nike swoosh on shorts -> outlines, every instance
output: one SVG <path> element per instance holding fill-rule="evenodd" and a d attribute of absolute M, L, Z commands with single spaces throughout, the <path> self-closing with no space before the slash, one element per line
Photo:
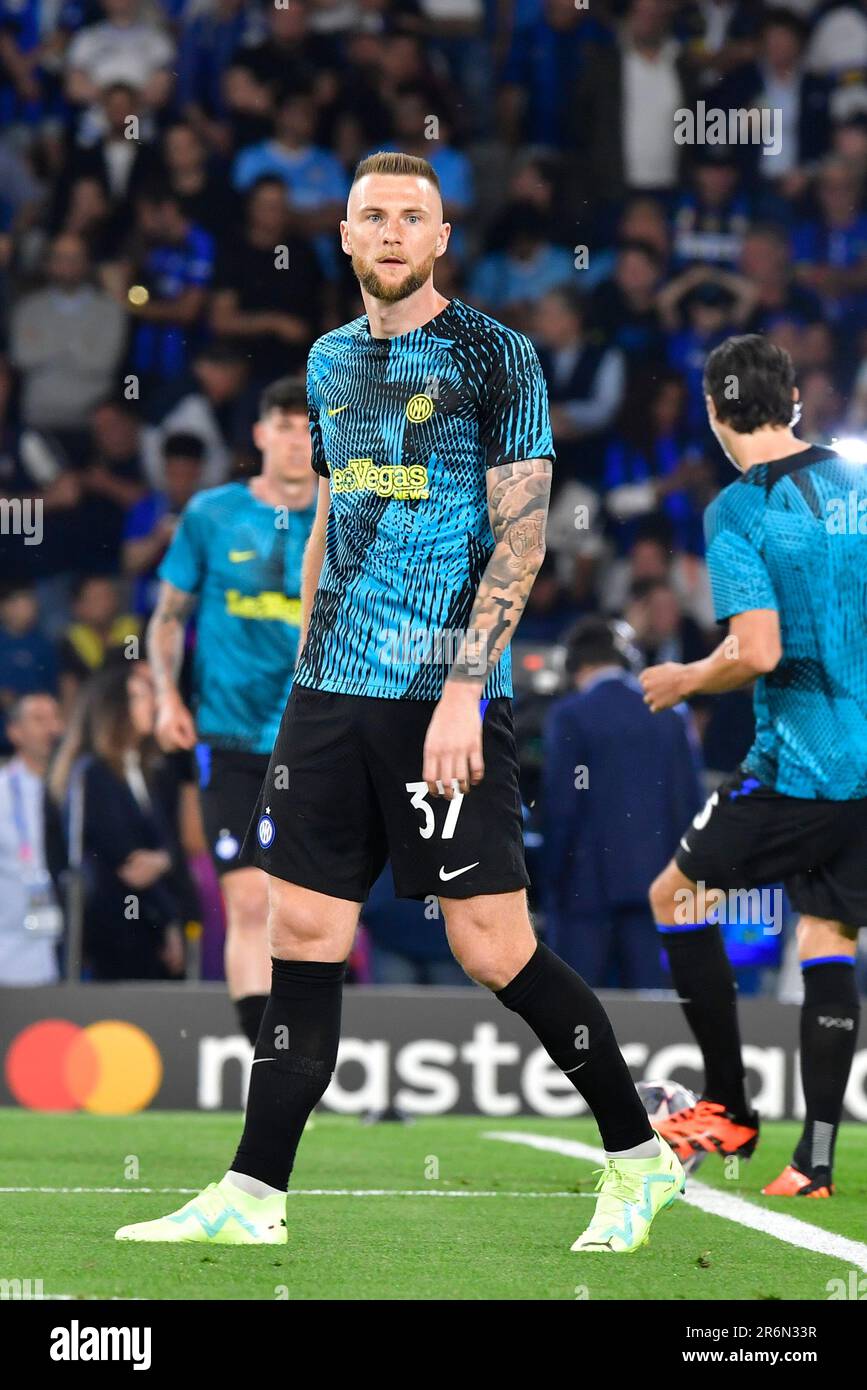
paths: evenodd
<path fill-rule="evenodd" d="M 440 879 L 445 882 L 458 876 L 468 871 L 474 867 L 477 867 L 480 861 L 476 862 L 454 871 L 447 872 L 444 866 L 440 866 L 439 875 Z"/>

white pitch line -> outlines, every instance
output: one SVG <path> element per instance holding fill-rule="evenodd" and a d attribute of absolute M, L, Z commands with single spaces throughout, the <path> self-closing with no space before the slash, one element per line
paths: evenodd
<path fill-rule="evenodd" d="M 101 1194 L 105 1195 L 116 1194 L 132 1195 L 138 1193 L 168 1195 L 195 1195 L 201 1189 L 186 1189 L 170 1187 L 159 1188 L 141 1187 L 89 1187 L 8 1186 L 0 1188 L 0 1194 L 49 1194 L 53 1195 L 80 1194 Z"/>
<path fill-rule="evenodd" d="M 369 1197 L 392 1196 L 415 1197 L 472 1198 L 517 1197 L 542 1198 L 577 1198 L 589 1195 L 572 1191 L 534 1192 L 506 1190 L 472 1190 L 468 1189 L 446 1190 L 431 1189 L 413 1190 L 400 1190 L 380 1189 L 358 1190 L 341 1189 L 335 1190 L 290 1190 L 288 1196 L 338 1196 Z"/>
<path fill-rule="evenodd" d="M 138 1298 L 114 1295 L 53 1293 L 35 1295 L 26 1301 L 140 1301 Z"/>
<path fill-rule="evenodd" d="M 774 1237 L 785 1243 L 847 1262 L 851 1266 L 867 1271 L 867 1245 L 770 1209 L 762 1208 L 742 1198 L 722 1192 L 689 1177 L 683 1200 L 688 1204 L 706 1212 Z M 485 1133 L 484 1138 L 525 1145 L 537 1149 L 605 1164 L 604 1150 L 579 1142 L 513 1131 Z"/>
<path fill-rule="evenodd" d="M 504 1190 L 479 1190 L 463 1189 L 453 1190 L 433 1189 L 411 1190 L 373 1189 L 290 1189 L 287 1195 L 293 1197 L 327 1196 L 354 1197 L 419 1197 L 474 1198 L 512 1197 L 527 1198 L 583 1198 L 594 1194 L 570 1191 L 535 1192 Z M 196 1195 L 200 1189 L 132 1187 L 0 1187 L 0 1194 L 31 1194 L 35 1193 L 57 1195 L 75 1194 L 96 1195 Z"/>

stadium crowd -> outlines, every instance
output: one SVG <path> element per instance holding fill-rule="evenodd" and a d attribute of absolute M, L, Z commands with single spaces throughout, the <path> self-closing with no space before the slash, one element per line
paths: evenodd
<path fill-rule="evenodd" d="M 765 332 L 794 356 L 802 397 L 801 437 L 819 443 L 863 430 L 867 417 L 867 0 L 794 0 L 787 6 L 748 0 L 289 0 L 0 0 L 0 707 L 7 764 L 0 774 L 0 983 L 57 978 L 52 930 L 31 932 L 32 963 L 22 955 L 21 819 L 31 860 L 62 859 L 63 816 L 43 836 L 40 793 L 56 733 L 88 704 L 101 814 L 90 833 L 102 849 L 101 921 L 91 975 L 116 979 L 112 939 L 130 885 L 147 897 L 152 932 L 133 976 L 179 978 L 192 966 L 179 929 L 187 919 L 207 922 L 196 969 L 219 975 L 219 900 L 196 816 L 191 767 L 153 758 L 148 670 L 129 671 L 154 601 L 156 570 L 184 505 L 197 491 L 256 471 L 251 431 L 261 390 L 277 377 L 302 372 L 313 339 L 360 312 L 357 284 L 336 235 L 355 163 L 375 149 L 401 149 L 431 160 L 453 233 L 435 283 L 532 337 L 547 380 L 557 457 L 546 559 L 518 634 L 518 719 L 533 808 L 527 812 L 542 909 L 561 951 L 594 984 L 658 987 L 666 983 L 638 878 L 651 882 L 677 837 L 584 903 L 586 921 L 557 921 L 557 876 L 574 873 L 574 846 L 555 852 L 556 768 L 572 758 L 570 723 L 604 744 L 607 701 L 583 722 L 574 700 L 589 699 L 601 675 L 625 686 L 622 716 L 641 736 L 645 712 L 630 676 L 640 663 L 701 657 L 717 639 L 703 554 L 702 510 L 732 473 L 706 426 L 701 380 L 706 353 L 734 331 Z M 690 719 L 624 787 L 609 786 L 613 815 L 635 791 L 673 828 L 699 807 L 709 778 L 735 768 L 752 738 L 748 693 L 695 703 Z M 450 980 L 442 934 L 414 904 L 394 910 L 374 909 L 356 960 L 356 978 Z M 746 108 L 772 111 L 777 139 L 712 142 L 706 116 Z M 589 960 L 579 944 L 608 913 L 613 944 Z M 573 655 L 547 684 L 533 678 L 556 643 Z M 692 135 L 681 144 L 672 135 L 680 112 L 693 113 Z M 676 768 L 693 769 L 669 806 Z M 609 620 L 630 624 L 626 647 Z M 605 851 L 628 858 L 627 837 Z"/>

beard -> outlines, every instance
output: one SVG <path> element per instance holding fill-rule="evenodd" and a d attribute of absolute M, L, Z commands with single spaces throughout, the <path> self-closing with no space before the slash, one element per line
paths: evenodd
<path fill-rule="evenodd" d="M 422 287 L 429 279 L 437 255 L 433 250 L 423 263 L 415 267 L 409 267 L 409 274 L 398 284 L 385 283 L 376 271 L 376 262 L 367 262 L 353 254 L 352 259 L 352 268 L 362 288 L 374 298 L 386 303 L 395 303 L 406 298 Z"/>

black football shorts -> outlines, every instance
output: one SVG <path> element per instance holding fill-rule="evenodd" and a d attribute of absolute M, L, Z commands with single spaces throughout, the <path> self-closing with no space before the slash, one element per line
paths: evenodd
<path fill-rule="evenodd" d="M 685 832 L 675 856 L 678 867 L 691 880 L 717 889 L 746 888 L 782 882 L 795 911 L 857 927 L 867 926 L 867 799 L 836 801 L 793 798 L 765 786 L 743 767 L 722 782 Z"/>
<path fill-rule="evenodd" d="M 431 797 L 422 777 L 424 739 L 436 702 L 352 696 L 320 691 L 296 684 L 289 697 L 259 801 L 242 850 L 242 861 L 264 868 L 271 875 L 330 896 L 362 903 L 389 858 L 398 897 L 421 898 L 431 895 L 460 898 L 518 890 L 527 886 L 517 756 L 509 698 L 488 700 L 483 712 L 484 779 L 467 794 L 453 798 Z"/>
<path fill-rule="evenodd" d="M 200 743 L 195 749 L 199 770 L 199 791 L 203 822 L 211 856 L 219 876 L 240 868 L 240 851 L 250 819 L 257 804 L 269 762 L 268 755 L 216 748 Z"/>

